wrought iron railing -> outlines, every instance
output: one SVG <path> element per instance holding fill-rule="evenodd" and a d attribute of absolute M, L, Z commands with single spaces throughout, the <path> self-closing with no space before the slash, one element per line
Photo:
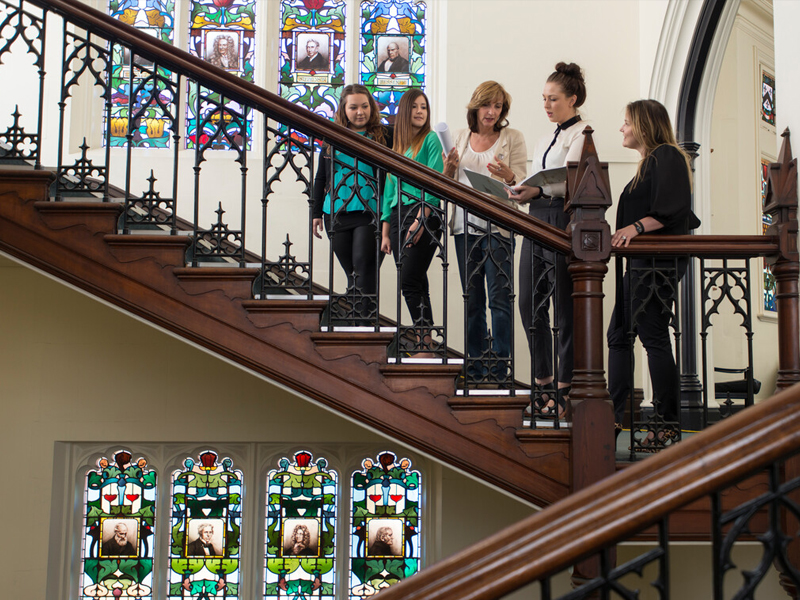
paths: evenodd
<path fill-rule="evenodd" d="M 186 264 L 259 268 L 253 291 L 254 298 L 311 298 L 323 293 L 328 301 L 324 327 L 394 328 L 390 359 L 400 362 L 463 361 L 460 395 L 531 394 L 530 427 L 562 426 L 557 407 L 532 383 L 543 357 L 513 350 L 527 338 L 551 337 L 546 345 L 556 349 L 562 335 L 556 314 L 571 302 L 557 296 L 550 274 L 558 259 L 532 264 L 530 294 L 520 294 L 514 275 L 518 268 L 513 236 L 528 238 L 554 256 L 570 257 L 570 277 L 583 279 L 575 289 L 575 368 L 571 401 L 607 399 L 602 371 L 601 304 L 591 295 L 600 292 L 609 252 L 604 209 L 611 201 L 607 178 L 590 140 L 581 163 L 571 171 L 567 206 L 573 219 L 568 233 L 545 224 L 408 159 L 210 64 L 89 8 L 75 0 L 0 0 L 0 58 L 18 52 L 30 57 L 30 88 L 38 88 L 37 101 L 14 108 L 9 129 L 0 136 L 0 161 L 25 161 L 37 168 L 51 167 L 58 175 L 52 197 L 59 202 L 78 196 L 125 203 L 119 230 L 127 234 L 141 229 L 191 237 Z M 361 272 L 344 272 L 332 249 L 346 213 L 333 210 L 328 246 L 315 241 L 311 222 L 315 180 L 322 148 L 329 153 L 330 182 L 337 167 L 353 166 L 363 180 L 355 194 L 368 190 L 376 199 L 388 174 L 417 191 L 435 267 L 430 267 L 431 297 L 400 297 L 406 276 L 414 275 L 408 245 L 396 230 L 394 259 L 382 260 L 379 248 L 381 205 L 364 202 L 364 214 L 376 237 L 367 277 Z M 704 236 L 650 240 L 646 236 L 618 255 L 628 257 L 668 254 L 710 258 L 735 256 L 743 260 L 778 252 L 775 236 Z M 510 332 L 498 324 L 469 349 L 469 297 L 483 292 L 484 275 L 473 277 L 469 270 L 485 267 L 486 261 L 499 266 L 493 280 L 511 304 Z M 448 212 L 458 207 L 483 220 L 457 248 L 446 228 Z M 631 448 L 644 436 L 676 425 L 660 423 L 657 413 L 645 415 L 632 406 Z M 468 263 L 464 289 L 450 273 L 454 250 L 467 256 L 480 243 L 488 248 L 480 262 Z M 530 311 L 552 320 L 534 319 L 528 332 L 513 323 L 522 297 L 530 297 Z M 162 133 L 170 148 L 141 148 L 142 129 Z M 127 97 L 115 97 L 112 80 L 127 77 Z M 558 379 L 558 351 L 548 353 L 549 371 Z M 127 119 L 113 117 L 115 102 L 127 104 Z M 701 338 L 704 347 L 711 322 L 705 318 Z M 157 123 L 147 116 L 155 108 L 161 113 Z M 507 239 L 492 232 L 499 228 L 512 233 Z M 725 266 L 725 281 L 739 276 Z M 748 324 L 752 308 L 749 299 L 744 308 Z M 680 324 L 673 318 L 675 337 L 680 339 Z M 552 301 L 554 315 L 540 309 Z M 705 307 L 710 297 L 707 293 L 697 304 Z M 400 216 L 414 219 L 418 213 L 407 211 Z M 394 264 L 391 275 L 380 264 Z M 744 328 L 750 345 L 753 328 Z M 340 180 L 333 194 L 347 185 Z M 186 117 L 189 101 L 194 117 Z"/>

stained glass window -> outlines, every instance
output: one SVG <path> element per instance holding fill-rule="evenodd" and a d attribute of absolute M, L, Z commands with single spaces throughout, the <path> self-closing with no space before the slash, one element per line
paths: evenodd
<path fill-rule="evenodd" d="M 317 598 L 332 600 L 335 596 L 335 544 L 337 473 L 327 469 L 327 461 L 321 458 L 314 462 L 311 453 L 303 451 L 295 454 L 292 460 L 282 457 L 277 470 L 269 471 L 267 483 L 265 599 L 279 598 L 294 599 Z"/>
<path fill-rule="evenodd" d="M 171 133 L 175 122 L 174 99 L 176 90 L 168 72 L 163 69 L 156 69 L 153 63 L 139 56 L 132 55 L 130 49 L 115 43 L 112 47 L 111 100 L 111 114 L 107 129 L 108 141 L 112 147 L 125 145 L 130 134 L 132 147 L 164 148 L 169 146 Z M 148 34 L 167 43 L 173 44 L 175 0 L 109 0 L 109 14 L 124 23 L 134 26 Z"/>
<path fill-rule="evenodd" d="M 130 452 L 120 449 L 110 462 L 106 457 L 98 460 L 96 469 L 89 471 L 86 478 L 85 499 L 85 525 L 83 533 L 83 567 L 80 582 L 80 598 L 152 598 L 156 494 L 156 473 L 147 467 L 147 460 L 141 457 L 134 463 Z"/>
<path fill-rule="evenodd" d="M 189 52 L 213 65 L 233 73 L 250 82 L 254 81 L 256 0 L 192 0 L 191 5 L 189 39 Z M 251 111 L 242 105 L 191 82 L 187 110 L 187 147 L 192 148 L 199 143 L 202 148 L 225 149 L 249 147 L 252 125 Z"/>
<path fill-rule="evenodd" d="M 400 98 L 405 91 L 414 88 L 424 89 L 426 69 L 426 4 L 419 0 L 363 0 L 361 4 L 360 80 L 374 95 L 385 121 L 392 124 Z"/>
<path fill-rule="evenodd" d="M 218 462 L 218 455 L 212 451 L 204 451 L 197 459 L 185 458 L 183 470 L 174 471 L 172 479 L 172 502 L 170 562 L 168 598 L 206 598 L 215 597 L 238 598 L 240 578 L 240 531 L 242 523 L 242 473 L 235 469 L 230 457 Z"/>
<path fill-rule="evenodd" d="M 776 282 L 774 276 L 766 262 L 763 258 L 764 310 L 773 312 L 777 311 L 775 303 Z M 770 214 L 763 212 L 766 201 L 767 187 L 769 171 L 769 161 L 762 159 L 760 164 L 761 186 L 762 231 L 765 235 L 768 228 L 772 223 L 772 218 Z"/>
<path fill-rule="evenodd" d="M 411 469 L 411 461 L 405 458 L 398 461 L 396 455 L 390 452 L 382 452 L 375 460 L 368 458 L 363 461 L 361 470 L 355 471 L 352 476 L 351 547 L 351 564 L 349 598 L 353 600 L 369 597 L 386 587 L 415 574 L 420 568 L 420 501 L 421 477 L 419 472 Z"/>
<path fill-rule="evenodd" d="M 775 78 L 764 70 L 762 70 L 762 91 L 761 114 L 762 120 L 771 125 L 775 126 Z"/>
<path fill-rule="evenodd" d="M 281 0 L 281 23 L 279 88 L 281 97 L 328 118 L 332 118 L 337 108 L 345 76 L 345 42 L 346 0 Z"/>

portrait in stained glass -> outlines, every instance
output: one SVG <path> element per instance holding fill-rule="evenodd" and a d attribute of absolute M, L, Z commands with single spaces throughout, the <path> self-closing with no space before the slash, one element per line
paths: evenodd
<path fill-rule="evenodd" d="M 775 126 L 775 78 L 765 70 L 762 70 L 761 85 L 762 88 L 761 115 L 762 120 L 771 125 Z"/>
<path fill-rule="evenodd" d="M 763 281 L 764 295 L 763 302 L 764 310 L 770 312 L 777 312 L 775 301 L 776 285 L 775 277 L 765 259 L 762 259 L 763 263 Z M 769 161 L 761 158 L 760 169 L 762 222 L 762 234 L 766 235 L 768 227 L 772 224 L 772 215 L 763 212 L 766 202 L 767 188 L 769 172 Z"/>
<path fill-rule="evenodd" d="M 190 9 L 189 52 L 215 66 L 235 74 L 247 81 L 254 82 L 256 21 L 256 0 L 192 0 Z M 249 147 L 252 131 L 252 115 L 249 109 L 193 82 L 190 82 L 186 114 L 187 148 L 233 149 L 240 150 Z"/>
<path fill-rule="evenodd" d="M 132 53 L 131 49 L 118 44 L 112 44 L 111 86 L 111 111 L 106 129 L 107 143 L 113 147 L 126 146 L 129 134 L 132 147 L 163 148 L 169 147 L 171 134 L 176 126 L 174 101 L 176 92 L 174 75 L 162 68 L 157 68 L 152 61 Z M 167 43 L 173 44 L 175 0 L 110 0 L 108 7 L 110 15 L 124 23 L 136 27 L 145 33 Z"/>
<path fill-rule="evenodd" d="M 132 454 L 126 450 L 119 450 L 111 460 L 104 457 L 97 461 L 97 468 L 87 472 L 84 505 L 85 514 L 83 540 L 82 573 L 80 580 L 80 598 L 108 597 L 113 598 L 152 598 L 156 495 L 156 473 L 147 467 L 147 459 L 141 458 L 132 463 Z"/>
<path fill-rule="evenodd" d="M 281 0 L 281 21 L 279 89 L 281 97 L 331 120 L 337 108 L 345 77 L 345 38 L 346 0 Z"/>
<path fill-rule="evenodd" d="M 352 489 L 350 557 L 349 598 L 353 600 L 371 596 L 385 588 L 413 575 L 419 571 L 421 558 L 420 545 L 420 508 L 421 476 L 419 472 L 411 469 L 411 461 L 406 458 L 398 460 L 395 454 L 383 451 L 376 459 L 366 458 L 362 464 L 362 469 L 354 472 L 352 476 Z"/>
<path fill-rule="evenodd" d="M 232 598 L 239 598 L 243 479 L 241 471 L 235 470 L 232 459 L 226 458 L 219 462 L 217 453 L 209 450 L 201 453 L 197 459 L 189 457 L 184 460 L 183 469 L 174 471 L 172 479 L 171 543 L 170 548 L 168 598 L 207 598 L 221 596 Z"/>
<path fill-rule="evenodd" d="M 327 468 L 327 461 L 323 458 L 314 461 L 311 452 L 302 451 L 296 453 L 292 459 L 281 457 L 277 469 L 270 471 L 267 477 L 265 599 L 284 598 L 288 599 L 313 598 L 333 599 L 335 595 L 335 535 L 338 474 Z"/>
<path fill-rule="evenodd" d="M 363 0 L 361 6 L 360 81 L 371 91 L 377 102 L 385 122 L 392 124 L 400 98 L 405 91 L 413 88 L 424 89 L 426 70 L 426 4 L 420 0 Z"/>

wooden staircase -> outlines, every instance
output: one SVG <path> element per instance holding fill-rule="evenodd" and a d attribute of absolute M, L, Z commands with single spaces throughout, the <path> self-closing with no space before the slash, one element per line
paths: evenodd
<path fill-rule="evenodd" d="M 301 299 L 252 300 L 252 288 L 259 269 L 232 267 L 184 267 L 189 237 L 155 233 L 122 235 L 116 232 L 122 205 L 114 202 L 50 201 L 49 194 L 53 173 L 21 166 L 0 166 L 0 250 L 259 374 L 265 376 L 366 425 L 541 507 L 565 497 L 570 491 L 570 430 L 524 429 L 523 413 L 528 397 L 455 396 L 455 381 L 460 365 L 388 364 L 386 347 L 392 336 L 382 333 L 345 333 L 320 330 L 320 316 L 327 302 Z"/>

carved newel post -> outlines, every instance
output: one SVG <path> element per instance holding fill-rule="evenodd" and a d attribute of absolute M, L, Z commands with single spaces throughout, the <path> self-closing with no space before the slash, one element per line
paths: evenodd
<path fill-rule="evenodd" d="M 777 163 L 770 163 L 764 212 L 770 215 L 772 222 L 767 231 L 766 235 L 777 236 L 779 244 L 779 253 L 766 259 L 776 280 L 776 306 L 778 314 L 778 337 L 779 359 L 776 392 L 786 389 L 800 381 L 800 296 L 798 292 L 798 278 L 800 271 L 797 240 L 798 234 L 797 208 L 798 204 L 797 187 L 797 160 L 792 158 L 789 129 L 782 133 L 783 140 Z M 786 550 L 787 558 L 794 569 L 800 568 L 800 540 L 796 539 L 798 520 L 787 511 L 782 511 L 783 532 L 792 539 Z M 787 570 L 780 560 L 775 560 L 775 567 L 779 571 L 781 584 L 791 598 L 798 598 L 798 590 L 794 579 L 788 575 Z M 800 476 L 800 457 L 795 456 L 785 461 L 784 476 L 788 481 Z M 800 501 L 796 493 L 790 497 L 796 502 Z"/>
<path fill-rule="evenodd" d="M 568 163 L 568 193 L 565 208 L 572 216 L 567 231 L 571 237 L 572 250 L 568 268 L 573 280 L 574 326 L 574 369 L 570 399 L 572 419 L 571 454 L 572 469 L 571 486 L 573 492 L 589 486 L 615 472 L 614 416 L 604 372 L 605 336 L 603 325 L 603 281 L 608 269 L 611 247 L 610 227 L 605 218 L 606 209 L 612 204 L 606 163 L 601 163 L 598 159 L 592 136 L 592 128 L 586 127 L 582 157 L 578 163 Z M 574 584 L 598 574 L 599 562 L 591 559 L 576 566 L 573 576 Z"/>

